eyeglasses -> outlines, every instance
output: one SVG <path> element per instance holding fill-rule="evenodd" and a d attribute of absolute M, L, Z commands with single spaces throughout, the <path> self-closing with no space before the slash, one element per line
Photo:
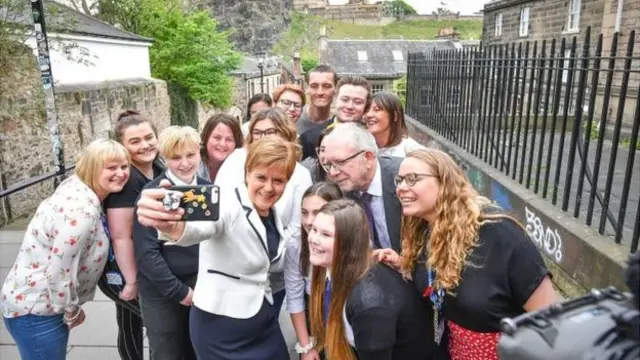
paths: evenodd
<path fill-rule="evenodd" d="M 365 153 L 365 149 L 360 151 L 344 159 L 335 161 L 333 162 L 322 163 L 321 165 L 325 171 L 325 172 L 330 173 L 330 172 L 332 168 L 336 170 L 336 171 L 340 171 L 343 166 L 348 162 L 356 157 L 361 154 Z"/>
<path fill-rule="evenodd" d="M 409 187 L 413 187 L 416 183 L 419 180 L 425 177 L 436 177 L 435 175 L 431 174 L 407 173 L 409 174 L 403 175 L 399 175 L 395 176 L 394 181 L 394 183 L 396 187 L 400 186 L 403 182 Z"/>
<path fill-rule="evenodd" d="M 278 132 L 278 130 L 274 128 L 271 128 L 263 131 L 256 129 L 252 130 L 251 134 L 253 138 L 260 138 L 264 136 L 269 136 L 276 135 Z"/>
<path fill-rule="evenodd" d="M 302 105 L 303 104 L 284 99 L 282 99 L 278 102 L 286 109 L 290 108 L 292 105 L 295 110 L 300 110 L 302 107 Z"/>

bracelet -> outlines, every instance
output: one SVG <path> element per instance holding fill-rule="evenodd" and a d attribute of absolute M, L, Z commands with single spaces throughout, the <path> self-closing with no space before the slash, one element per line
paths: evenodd
<path fill-rule="evenodd" d="M 75 313 L 71 318 L 67 317 L 67 314 L 63 315 L 63 319 L 66 324 L 69 325 L 73 324 L 78 319 L 82 309 L 78 308 Z"/>
<path fill-rule="evenodd" d="M 310 351 L 315 347 L 316 343 L 315 337 L 311 336 L 310 338 L 309 336 L 309 343 L 305 346 L 301 346 L 299 342 L 296 342 L 295 347 L 296 353 L 299 354 L 306 354 Z"/>

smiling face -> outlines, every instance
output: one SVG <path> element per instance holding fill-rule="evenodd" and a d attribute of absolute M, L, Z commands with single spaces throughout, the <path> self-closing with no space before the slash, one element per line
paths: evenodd
<path fill-rule="evenodd" d="M 232 131 L 230 127 L 224 124 L 220 123 L 214 129 L 211 133 L 207 141 L 206 147 L 209 160 L 216 163 L 222 163 L 235 149 L 236 145 Z"/>
<path fill-rule="evenodd" d="M 158 153 L 158 140 L 154 131 L 150 124 L 147 122 L 143 122 L 139 124 L 128 126 L 123 132 L 122 139 L 122 143 L 128 151 L 131 157 L 132 163 L 139 165 L 148 165 L 154 161 Z"/>
<path fill-rule="evenodd" d="M 396 185 L 396 193 L 401 203 L 404 216 L 420 217 L 426 220 L 432 219 L 436 212 L 436 204 L 440 188 L 439 180 L 434 175 L 434 171 L 424 162 L 412 157 L 407 157 L 402 162 L 398 172 L 398 178 L 403 178 L 404 180 Z M 412 181 L 407 180 L 415 180 L 414 184 L 410 187 Z"/>
<path fill-rule="evenodd" d="M 278 134 L 277 129 L 274 124 L 272 120 L 266 118 L 255 122 L 255 123 L 251 132 L 251 137 L 253 142 L 263 137 L 268 136 L 273 136 Z"/>
<path fill-rule="evenodd" d="M 319 158 L 330 180 L 338 185 L 343 192 L 358 191 L 366 191 L 373 177 L 371 172 L 375 163 L 375 157 L 372 153 L 358 151 L 351 145 L 342 141 L 324 138 L 322 142 L 324 146 L 324 150 Z"/>
<path fill-rule="evenodd" d="M 302 220 L 301 222 L 304 229 L 308 235 L 311 231 L 312 225 L 319 211 L 327 202 L 326 200 L 321 197 L 317 195 L 310 195 L 303 199 L 301 213 L 302 211 Z"/>
<path fill-rule="evenodd" d="M 285 171 L 280 167 L 257 166 L 246 173 L 246 180 L 249 196 L 255 208 L 261 216 L 267 216 L 273 205 L 279 200 L 283 193 L 288 180 L 285 175 Z"/>
<path fill-rule="evenodd" d="M 335 93 L 335 80 L 332 73 L 318 72 L 311 72 L 309 75 L 309 82 L 307 92 L 309 95 L 313 106 L 319 108 L 325 108 L 331 106 Z"/>
<path fill-rule="evenodd" d="M 357 86 L 346 84 L 339 88 L 336 104 L 337 117 L 340 122 L 359 122 L 362 120 L 366 106 L 368 94 L 368 90 L 361 86 Z"/>
<path fill-rule="evenodd" d="M 200 161 L 200 155 L 198 147 L 184 146 L 181 148 L 176 150 L 169 158 L 165 159 L 169 170 L 182 181 L 188 184 L 192 182 L 198 170 Z"/>
<path fill-rule="evenodd" d="M 380 106 L 373 101 L 369 110 L 366 114 L 364 118 L 367 129 L 376 139 L 379 146 L 385 146 L 389 140 L 389 136 L 391 127 L 390 116 L 389 112 L 384 109 Z M 379 141 L 379 139 L 383 139 L 385 141 Z"/>
<path fill-rule="evenodd" d="M 299 119 L 301 115 L 302 107 L 302 100 L 300 96 L 296 93 L 292 91 L 283 92 L 278 101 L 277 106 L 285 111 L 290 120 L 295 123 Z"/>
<path fill-rule="evenodd" d="M 95 190 L 97 194 L 102 197 L 112 193 L 116 193 L 121 191 L 129 178 L 129 163 L 126 158 L 121 159 L 117 159 L 106 161 L 98 177 L 98 189 Z"/>
<path fill-rule="evenodd" d="M 315 266 L 319 266 L 327 268 L 331 268 L 334 253 L 335 233 L 335 220 L 334 216 L 323 213 L 319 213 L 315 219 L 308 237 L 309 245 L 310 263 Z"/>

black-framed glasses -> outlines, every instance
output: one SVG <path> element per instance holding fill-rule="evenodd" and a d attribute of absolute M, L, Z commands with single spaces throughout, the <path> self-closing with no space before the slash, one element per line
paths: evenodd
<path fill-rule="evenodd" d="M 336 170 L 336 171 L 340 171 L 343 166 L 351 160 L 360 155 L 366 152 L 365 150 L 362 150 L 344 159 L 331 162 L 323 163 L 321 164 L 326 173 L 330 173 L 330 172 L 332 168 Z"/>
<path fill-rule="evenodd" d="M 292 105 L 295 110 L 300 110 L 302 107 L 302 105 L 303 104 L 284 99 L 282 99 L 278 102 L 286 109 L 290 108 Z"/>
<path fill-rule="evenodd" d="M 408 173 L 404 175 L 399 175 L 395 176 L 394 181 L 394 183 L 396 187 L 400 186 L 403 182 L 409 187 L 411 187 L 415 185 L 417 181 L 425 177 L 436 177 L 435 175 L 431 174 L 409 173 Z"/>
<path fill-rule="evenodd" d="M 269 136 L 276 135 L 278 132 L 279 131 L 275 128 L 271 128 L 263 131 L 256 129 L 252 130 L 251 134 L 253 138 L 260 138 L 264 136 Z"/>

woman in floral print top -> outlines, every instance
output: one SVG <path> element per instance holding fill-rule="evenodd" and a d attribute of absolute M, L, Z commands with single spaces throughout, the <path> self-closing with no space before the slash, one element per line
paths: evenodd
<path fill-rule="evenodd" d="M 129 160 L 127 151 L 117 142 L 110 140 L 96 140 L 87 147 L 76 165 L 75 174 L 60 184 L 51 196 L 41 203 L 28 227 L 15 263 L 4 282 L 0 295 L 0 305 L 6 327 L 16 341 L 22 360 L 40 359 L 56 360 L 65 358 L 68 339 L 70 329 L 84 322 L 84 313 L 80 306 L 93 298 L 97 282 L 103 270 L 108 255 L 109 243 L 108 231 L 103 225 L 102 202 L 108 194 L 120 191 L 129 177 Z"/>

